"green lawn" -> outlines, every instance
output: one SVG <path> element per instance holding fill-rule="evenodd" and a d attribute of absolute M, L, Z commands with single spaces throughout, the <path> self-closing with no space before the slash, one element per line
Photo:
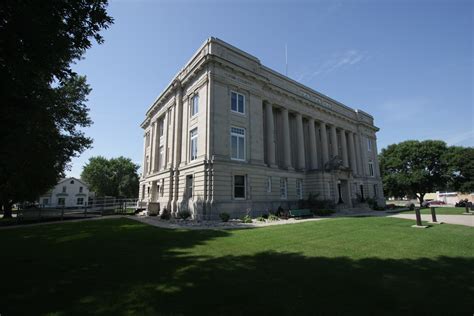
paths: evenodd
<path fill-rule="evenodd" d="M 391 218 L 362 217 L 329 219 L 321 221 L 254 229 L 223 231 L 166 230 L 148 226 L 129 219 L 114 219 L 0 230 L 2 250 L 0 289 L 0 315 L 35 315 L 40 314 L 63 315 L 108 314 L 112 315 L 155 314 L 288 314 L 293 315 L 323 313 L 352 314 L 460 314 L 471 315 L 474 310 L 474 232 L 472 228 L 454 225 L 440 225 L 425 229 L 411 229 L 412 222 Z"/>
<path fill-rule="evenodd" d="M 465 208 L 457 207 L 437 207 L 435 208 L 436 214 L 443 215 L 461 215 L 465 212 Z M 425 209 L 421 209 L 421 214 L 431 214 L 431 212 L 430 208 L 423 208 Z M 399 213 L 408 214 L 415 214 L 415 211 L 403 211 Z"/>

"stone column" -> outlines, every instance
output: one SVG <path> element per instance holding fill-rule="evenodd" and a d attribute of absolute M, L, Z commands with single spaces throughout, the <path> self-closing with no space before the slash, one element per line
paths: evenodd
<path fill-rule="evenodd" d="M 153 148 L 152 159 L 152 171 L 153 173 L 157 171 L 159 169 L 158 166 L 159 146 L 159 120 L 156 120 L 154 124 L 154 133 L 153 131 L 154 136 L 153 145 L 152 150 Z"/>
<path fill-rule="evenodd" d="M 182 90 L 181 83 L 176 80 L 175 85 L 176 92 L 175 97 L 176 101 L 174 117 L 174 143 L 172 143 L 173 156 L 174 162 L 171 162 L 174 168 L 173 177 L 174 175 L 173 183 L 172 204 L 171 206 L 174 213 L 178 212 L 178 203 L 179 195 L 178 197 L 179 187 L 179 173 L 178 169 L 181 161 L 181 147 L 183 134 L 187 136 L 187 128 L 183 133 L 182 129 L 183 115 Z"/>
<path fill-rule="evenodd" d="M 348 157 L 347 142 L 346 137 L 345 130 L 341 129 L 340 133 L 341 135 L 341 148 L 343 165 L 344 167 L 348 167 L 349 166 Z"/>
<path fill-rule="evenodd" d="M 332 153 L 332 157 L 334 157 L 338 155 L 338 151 L 337 134 L 336 127 L 333 125 L 331 125 L 331 141 Z"/>
<path fill-rule="evenodd" d="M 150 134 L 150 142 L 149 163 L 147 170 L 148 170 L 148 174 L 151 174 L 154 169 L 153 170 L 154 163 L 153 165 L 154 151 L 155 147 L 156 147 L 154 143 L 155 141 L 156 124 L 156 120 L 154 123 L 152 123 Z"/>
<path fill-rule="evenodd" d="M 265 147 L 266 145 L 266 152 L 267 162 L 268 166 L 272 167 L 276 167 L 275 146 L 275 139 L 273 110 L 273 106 L 269 103 L 265 101 L 265 121 L 266 133 L 267 137 Z"/>
<path fill-rule="evenodd" d="M 354 142 L 354 135 L 352 132 L 348 132 L 349 150 L 350 165 L 353 174 L 357 174 L 357 166 L 355 149 Z"/>
<path fill-rule="evenodd" d="M 142 178 L 144 178 L 146 174 L 146 134 L 145 132 L 143 143 L 143 157 L 142 174 Z"/>
<path fill-rule="evenodd" d="M 310 161 L 310 169 L 317 169 L 318 165 L 317 164 L 317 159 L 316 142 L 315 125 L 315 121 L 312 117 L 309 120 L 309 141 L 310 147 L 309 145 Z"/>
<path fill-rule="evenodd" d="M 376 140 L 375 138 L 373 139 L 372 140 L 373 144 L 372 148 L 374 156 L 374 174 L 376 177 L 380 177 L 380 168 L 378 158 L 378 154 Z"/>
<path fill-rule="evenodd" d="M 297 141 L 298 157 L 297 164 L 297 168 L 300 169 L 305 169 L 306 166 L 305 161 L 304 139 L 303 123 L 302 119 L 302 115 L 299 113 L 296 114 Z"/>
<path fill-rule="evenodd" d="M 322 167 L 324 170 L 324 165 L 328 162 L 329 158 L 329 154 L 328 153 L 329 149 L 328 144 L 327 133 L 326 124 L 323 122 L 320 123 L 321 137 L 322 163 Z"/>
<path fill-rule="evenodd" d="M 282 118 L 283 140 L 283 155 L 284 159 L 283 163 L 285 168 L 291 168 L 291 150 L 290 139 L 289 120 L 289 116 L 288 109 L 284 108 L 283 110 L 282 108 Z"/>
<path fill-rule="evenodd" d="M 367 170 L 368 166 L 367 167 L 368 162 L 367 155 L 367 149 L 364 145 L 362 141 L 363 138 L 358 134 L 357 133 L 356 137 L 358 141 L 357 142 L 358 145 L 360 150 L 360 167 L 361 165 L 360 174 L 363 176 L 369 175 Z"/>

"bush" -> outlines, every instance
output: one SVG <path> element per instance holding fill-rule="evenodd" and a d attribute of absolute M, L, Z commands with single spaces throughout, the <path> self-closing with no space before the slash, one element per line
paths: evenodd
<path fill-rule="evenodd" d="M 191 217 L 191 212 L 188 210 L 182 210 L 178 212 L 178 217 L 184 220 L 185 220 L 190 217 Z"/>
<path fill-rule="evenodd" d="M 316 210 L 312 210 L 313 214 L 319 216 L 329 216 L 334 213 L 335 213 L 335 211 L 330 209 L 314 209 Z"/>
<path fill-rule="evenodd" d="M 269 215 L 268 216 L 268 220 L 271 221 L 277 221 L 279 220 L 278 216 L 271 214 Z"/>
<path fill-rule="evenodd" d="M 230 219 L 230 215 L 227 213 L 224 212 L 219 214 L 220 219 L 224 222 L 226 222 Z"/>
<path fill-rule="evenodd" d="M 318 199 L 319 194 L 314 194 L 310 193 L 307 199 L 299 200 L 298 203 L 298 208 L 303 209 L 309 209 L 314 213 L 312 214 L 318 215 L 317 212 L 320 211 L 323 213 L 330 211 L 330 210 L 335 210 L 335 206 L 336 206 L 334 201 L 326 199 Z M 330 214 L 334 213 L 334 211 L 332 211 Z"/>
<path fill-rule="evenodd" d="M 242 222 L 245 223 L 252 223 L 252 219 L 250 215 L 245 215 L 245 216 L 241 218 Z"/>
<path fill-rule="evenodd" d="M 269 215 L 270 214 L 264 214 L 261 216 L 265 219 L 268 219 Z"/>
<path fill-rule="evenodd" d="M 161 219 L 164 220 L 169 220 L 171 218 L 171 214 L 170 211 L 169 211 L 165 208 L 164 208 L 160 216 Z"/>
<path fill-rule="evenodd" d="M 256 220 L 261 222 L 265 222 L 265 218 L 262 216 L 258 217 L 257 216 Z"/>

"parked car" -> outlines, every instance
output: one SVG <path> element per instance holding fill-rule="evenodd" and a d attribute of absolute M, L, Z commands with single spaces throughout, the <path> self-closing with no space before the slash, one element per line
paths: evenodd
<path fill-rule="evenodd" d="M 443 205 L 447 204 L 443 201 L 430 201 L 428 204 L 428 206 Z"/>

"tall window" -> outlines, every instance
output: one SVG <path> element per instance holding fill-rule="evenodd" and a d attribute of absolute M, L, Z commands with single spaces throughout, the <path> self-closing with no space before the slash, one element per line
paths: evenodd
<path fill-rule="evenodd" d="M 66 186 L 63 186 L 62 189 L 62 193 L 66 193 Z"/>
<path fill-rule="evenodd" d="M 231 110 L 238 113 L 245 114 L 245 96 L 239 93 L 235 92 L 231 92 Z"/>
<path fill-rule="evenodd" d="M 65 205 L 65 198 L 58 198 L 58 205 L 63 206 Z"/>
<path fill-rule="evenodd" d="M 186 184 L 187 194 L 188 198 L 192 198 L 193 194 L 193 175 L 190 175 L 186 176 Z"/>
<path fill-rule="evenodd" d="M 286 199 L 287 197 L 287 178 L 280 178 L 280 196 L 282 199 Z"/>
<path fill-rule="evenodd" d="M 375 183 L 373 186 L 374 194 L 374 198 L 378 197 L 377 196 L 377 186 Z"/>
<path fill-rule="evenodd" d="M 272 181 L 271 177 L 267 177 L 267 193 L 271 193 L 272 189 Z"/>
<path fill-rule="evenodd" d="M 369 138 L 367 138 L 367 143 L 368 151 L 371 152 L 372 150 L 372 140 Z"/>
<path fill-rule="evenodd" d="M 191 117 L 197 114 L 198 112 L 199 101 L 199 97 L 197 94 L 193 96 L 191 100 L 191 104 L 190 107 L 191 107 L 190 111 Z"/>
<path fill-rule="evenodd" d="M 231 127 L 231 159 L 238 160 L 245 160 L 245 129 L 241 128 L 239 128 Z"/>
<path fill-rule="evenodd" d="M 245 184 L 246 186 L 245 180 L 245 176 L 241 175 L 235 175 L 234 178 L 234 198 L 238 198 L 243 199 L 245 198 Z"/>
<path fill-rule="evenodd" d="M 301 199 L 303 198 L 303 192 L 302 181 L 301 179 L 297 179 L 296 182 L 296 193 L 298 198 Z"/>
<path fill-rule="evenodd" d="M 79 205 L 83 205 L 84 204 L 84 200 L 81 196 L 81 198 L 77 198 L 77 203 L 75 204 Z"/>
<path fill-rule="evenodd" d="M 374 175 L 374 165 L 373 161 L 369 161 L 368 165 L 369 169 L 369 176 L 373 177 Z"/>
<path fill-rule="evenodd" d="M 160 120 L 159 123 L 159 137 L 162 137 L 164 134 L 164 118 Z"/>
<path fill-rule="evenodd" d="M 198 138 L 197 128 L 194 128 L 190 133 L 190 159 L 191 161 L 196 159 L 197 157 L 197 136 Z"/>
<path fill-rule="evenodd" d="M 159 151 L 159 169 L 161 170 L 164 166 L 164 150 L 163 146 L 160 146 Z"/>
<path fill-rule="evenodd" d="M 79 188 L 79 193 L 83 193 L 83 188 L 81 185 Z"/>

